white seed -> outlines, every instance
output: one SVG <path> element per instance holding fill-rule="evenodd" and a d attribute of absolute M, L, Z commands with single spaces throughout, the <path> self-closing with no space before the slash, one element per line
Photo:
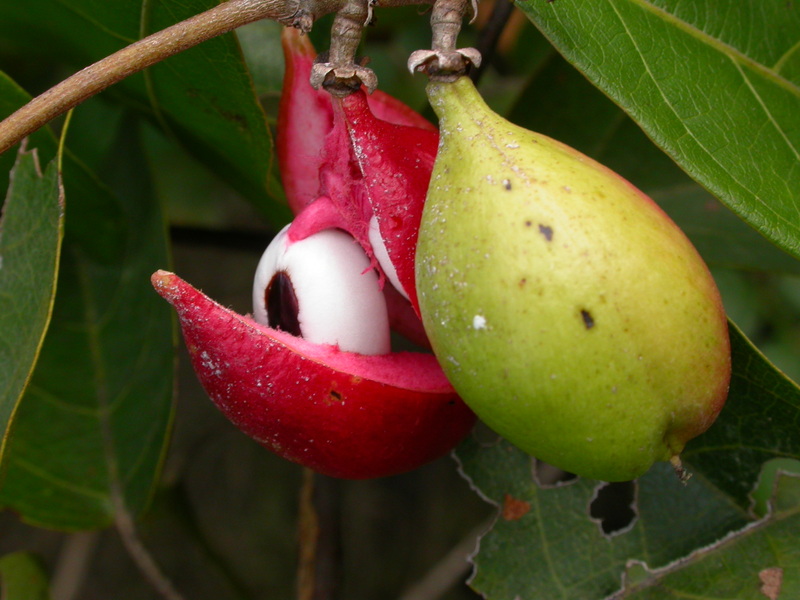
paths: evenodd
<path fill-rule="evenodd" d="M 296 242 L 290 242 L 287 232 L 288 225 L 276 236 L 263 255 L 256 270 L 253 291 L 253 316 L 258 323 L 270 326 L 266 303 L 266 290 L 276 273 L 283 272 L 289 278 L 297 298 L 299 327 L 303 338 L 317 344 L 338 345 L 341 350 L 363 354 L 385 354 L 391 351 L 387 307 L 379 285 L 378 276 L 362 249 L 350 235 L 335 229 L 324 230 Z"/>

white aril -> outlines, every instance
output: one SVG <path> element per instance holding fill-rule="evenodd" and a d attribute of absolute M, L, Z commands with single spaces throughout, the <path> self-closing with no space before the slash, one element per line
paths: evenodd
<path fill-rule="evenodd" d="M 280 329 L 279 318 L 266 307 L 271 286 L 290 284 L 284 291 L 286 298 L 296 298 L 296 307 L 287 307 L 300 330 L 294 332 L 312 343 L 337 345 L 341 350 L 363 354 L 384 354 L 390 352 L 390 335 L 387 309 L 377 274 L 363 250 L 350 235 L 340 230 L 327 229 L 295 242 L 290 241 L 287 226 L 277 234 L 264 253 L 256 270 L 253 291 L 254 320 L 261 324 Z M 273 286 L 273 297 L 278 293 Z"/>

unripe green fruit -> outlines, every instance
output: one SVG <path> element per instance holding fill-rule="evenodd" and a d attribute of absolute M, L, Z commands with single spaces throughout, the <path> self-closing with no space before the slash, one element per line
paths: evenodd
<path fill-rule="evenodd" d="M 709 427 L 725 402 L 730 376 L 730 352 L 727 324 L 718 291 L 702 259 L 677 226 L 645 195 L 613 172 L 564 144 L 515 126 L 489 110 L 467 77 L 451 83 L 433 82 L 428 87 L 429 100 L 440 119 L 441 139 L 419 235 L 416 274 L 422 320 L 436 355 L 459 395 L 487 424 L 523 450 L 544 461 L 581 476 L 611 481 L 629 480 L 643 474 L 655 461 L 675 459 L 688 441 Z"/>

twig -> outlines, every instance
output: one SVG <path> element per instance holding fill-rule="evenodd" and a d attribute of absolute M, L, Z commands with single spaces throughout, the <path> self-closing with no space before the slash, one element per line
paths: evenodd
<path fill-rule="evenodd" d="M 510 0 L 496 0 L 490 16 L 487 22 L 480 32 L 476 47 L 481 54 L 483 59 L 479 67 L 472 70 L 469 77 L 477 84 L 488 66 L 491 62 L 494 56 L 498 42 L 514 10 L 514 3 Z"/>
<path fill-rule="evenodd" d="M 441 597 L 456 584 L 464 581 L 471 568 L 470 557 L 475 551 L 478 538 L 487 531 L 490 526 L 487 522 L 474 529 L 451 549 L 426 575 L 403 593 L 399 600 L 435 600 Z"/>
<path fill-rule="evenodd" d="M 156 63 L 207 40 L 258 20 L 268 18 L 291 26 L 301 16 L 296 9 L 288 9 L 295 0 L 228 0 L 207 11 L 146 37 L 83 69 L 34 99 L 0 123 L 0 154 L 53 119 L 115 83 Z"/>
<path fill-rule="evenodd" d="M 184 600 L 182 595 L 178 592 L 172 583 L 164 574 L 138 536 L 133 518 L 126 507 L 121 507 L 116 510 L 116 527 L 124 546 L 140 571 L 164 600 Z"/>
<path fill-rule="evenodd" d="M 301 491 L 299 523 L 300 562 L 298 570 L 298 600 L 335 600 L 338 594 L 341 565 L 340 505 L 339 484 L 337 480 L 313 473 L 310 469 L 305 469 L 303 484 Z"/>
<path fill-rule="evenodd" d="M 87 67 L 35 98 L 0 123 L 0 155 L 52 120 L 91 97 L 123 79 L 163 60 L 212 38 L 229 32 L 237 28 L 262 19 L 270 19 L 308 32 L 315 20 L 327 14 L 340 11 L 348 0 L 227 0 L 209 10 L 146 37 Z M 381 0 L 382 7 L 430 3 L 434 0 Z"/>
<path fill-rule="evenodd" d="M 51 581 L 51 595 L 54 600 L 72 600 L 78 596 L 90 563 L 90 560 L 98 541 L 99 533 L 94 531 L 71 534 L 66 537 L 61 548 Z"/>

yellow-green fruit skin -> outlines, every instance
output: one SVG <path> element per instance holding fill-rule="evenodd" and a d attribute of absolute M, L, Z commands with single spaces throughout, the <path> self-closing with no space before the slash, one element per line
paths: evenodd
<path fill-rule="evenodd" d="M 704 262 L 677 226 L 644 194 L 610 170 L 562 143 L 513 125 L 489 110 L 467 77 L 451 83 L 431 82 L 428 97 L 440 120 L 441 139 L 420 231 L 416 262 L 416 279 L 423 322 L 435 353 L 455 389 L 484 422 L 521 449 L 546 462 L 581 476 L 608 481 L 630 480 L 644 473 L 654 462 L 678 456 L 687 441 L 710 427 L 726 400 L 730 376 L 730 351 L 727 323 L 718 291 Z"/>

